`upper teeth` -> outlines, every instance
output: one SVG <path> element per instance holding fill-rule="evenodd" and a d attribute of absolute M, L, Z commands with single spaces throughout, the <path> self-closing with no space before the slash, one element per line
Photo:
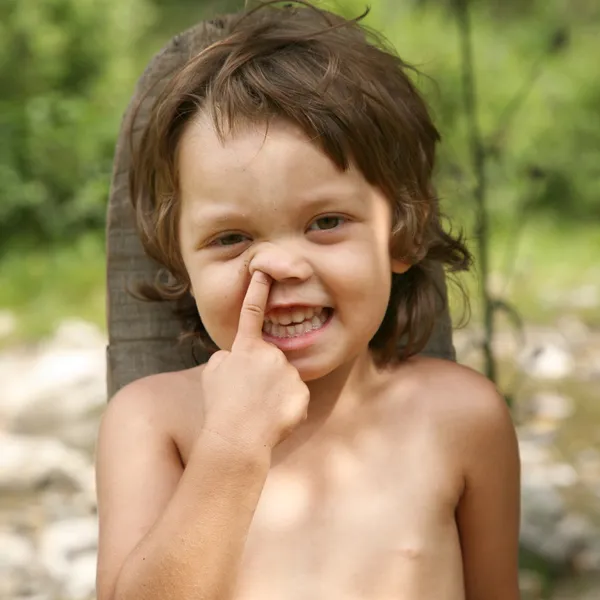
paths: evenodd
<path fill-rule="evenodd" d="M 305 308 L 295 308 L 291 311 L 284 312 L 280 312 L 277 314 L 271 315 L 265 319 L 265 323 L 270 323 L 282 325 L 298 324 L 311 319 L 315 316 L 320 316 L 324 309 L 322 307 L 318 308 L 311 308 L 307 307 Z"/>

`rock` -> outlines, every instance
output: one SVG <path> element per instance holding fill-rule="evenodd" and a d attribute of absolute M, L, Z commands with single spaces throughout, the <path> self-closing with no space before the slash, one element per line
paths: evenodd
<path fill-rule="evenodd" d="M 38 598 L 42 600 L 49 600 L 48 589 L 51 585 L 37 561 L 34 545 L 27 537 L 12 531 L 0 531 L 0 598 L 13 599 Z"/>
<path fill-rule="evenodd" d="M 574 411 L 574 401 L 570 398 L 556 393 L 548 392 L 541 392 L 534 395 L 529 402 L 529 411 L 535 419 L 550 421 L 561 421 L 571 416 Z"/>
<path fill-rule="evenodd" d="M 78 349 L 87 349 L 92 348 L 105 347 L 106 343 L 105 337 L 96 326 L 88 322 L 78 319 L 66 319 L 58 327 L 52 339 L 51 345 L 55 347 Z"/>
<path fill-rule="evenodd" d="M 521 570 L 519 573 L 519 586 L 521 593 L 521 600 L 538 600 L 542 598 L 543 588 L 543 580 L 539 573 L 531 570 Z"/>
<path fill-rule="evenodd" d="M 574 369 L 574 361 L 573 357 L 566 347 L 554 343 L 542 344 L 524 352 L 519 359 L 519 366 L 521 370 L 534 377 L 541 379 L 557 380 L 565 378 L 571 375 Z"/>
<path fill-rule="evenodd" d="M 58 582 L 64 597 L 75 600 L 83 600 L 94 596 L 95 587 L 98 523 L 95 517 L 71 519 L 56 522 L 47 527 L 40 539 L 40 557 L 42 563 L 54 580 Z"/>
<path fill-rule="evenodd" d="M 557 427 L 549 427 L 542 422 L 538 421 L 518 425 L 517 429 L 520 441 L 521 442 L 528 442 L 547 449 L 554 447 L 557 435 Z"/>
<path fill-rule="evenodd" d="M 93 550 L 85 553 L 75 559 L 71 565 L 69 577 L 65 586 L 65 592 L 68 597 L 74 600 L 86 600 L 95 598 L 96 575 L 97 561 L 97 551 Z"/>
<path fill-rule="evenodd" d="M 574 308 L 583 309 L 589 309 L 597 307 L 600 303 L 600 288 L 592 283 L 589 283 L 581 286 L 571 291 L 568 296 L 568 305 Z"/>
<path fill-rule="evenodd" d="M 596 539 L 590 541 L 585 549 L 584 549 L 574 558 L 573 565 L 574 569 L 579 573 L 600 573 L 600 541 L 597 536 Z"/>
<path fill-rule="evenodd" d="M 570 565 L 579 558 L 581 562 L 586 560 L 585 552 L 592 546 L 598 536 L 597 530 L 587 518 L 582 515 L 567 513 L 564 501 L 556 489 L 549 484 L 541 485 L 532 485 L 526 480 L 522 486 L 521 519 L 521 543 L 523 547 L 537 555 L 555 564 Z M 587 559 L 590 563 L 592 559 L 590 554 Z"/>
<path fill-rule="evenodd" d="M 549 597 L 550 600 L 598 600 L 600 597 L 600 578 L 596 574 L 591 576 L 572 578 L 567 578 L 557 581 L 552 593 Z"/>
<path fill-rule="evenodd" d="M 589 339 L 591 331 L 589 327 L 575 315 L 562 315 L 557 321 L 557 326 L 565 340 L 569 340 L 570 345 L 584 345 Z"/>
<path fill-rule="evenodd" d="M 578 483 L 579 479 L 578 473 L 571 464 L 556 460 L 553 453 L 548 445 L 540 443 L 538 439 L 523 439 L 519 435 L 519 450 L 522 473 L 522 489 L 524 493 L 530 493 L 530 497 L 535 503 L 543 498 L 544 490 L 549 490 L 552 495 L 556 488 L 566 488 Z M 550 496 L 550 500 L 557 507 L 557 502 Z M 530 433 L 531 429 L 527 428 L 525 432 Z M 547 505 L 542 502 L 542 507 Z"/>
<path fill-rule="evenodd" d="M 30 492 L 41 487 L 50 487 L 94 494 L 94 472 L 92 463 L 76 450 L 70 449 L 60 442 L 51 438 L 31 437 L 4 433 L 0 433 L 0 446 L 2 457 L 0 464 L 0 493 Z"/>
<path fill-rule="evenodd" d="M 561 539 L 557 539 L 556 532 L 556 524 L 562 520 L 566 513 L 565 503 L 559 493 L 552 487 L 548 485 L 533 485 L 524 477 L 521 493 L 521 543 L 525 548 L 546 559 L 562 563 L 568 559 Z"/>
<path fill-rule="evenodd" d="M 600 485 L 600 451 L 595 448 L 588 448 L 579 453 L 576 458 L 576 467 L 583 483 L 593 487 Z"/>
<path fill-rule="evenodd" d="M 557 462 L 547 467 L 546 474 L 547 482 L 551 485 L 561 488 L 567 488 L 573 486 L 579 482 L 578 474 L 571 464 L 564 462 Z"/>
<path fill-rule="evenodd" d="M 577 365 L 577 377 L 581 380 L 596 381 L 600 380 L 600 340 L 595 340 L 596 346 L 591 342 L 587 345 L 584 351 L 579 354 Z"/>
<path fill-rule="evenodd" d="M 35 551 L 33 545 L 30 540 L 23 536 L 9 531 L 0 531 L 0 574 L 3 575 L 29 566 L 35 561 Z"/>
<path fill-rule="evenodd" d="M 526 468 L 529 465 L 549 464 L 553 459 L 552 454 L 547 446 L 541 444 L 534 440 L 528 439 L 523 439 L 519 434 L 519 453 L 522 466 Z"/>
<path fill-rule="evenodd" d="M 11 311 L 5 310 L 0 310 L 0 339 L 6 338 L 14 333 L 17 327 L 17 320 L 15 316 Z"/>
<path fill-rule="evenodd" d="M 523 478 L 526 484 L 534 488 L 568 488 L 578 483 L 579 479 L 577 472 L 570 463 L 562 462 L 540 463 L 528 463 L 522 462 L 522 468 Z"/>
<path fill-rule="evenodd" d="M 98 417 L 106 405 L 105 360 L 105 341 L 97 329 L 76 321 L 63 324 L 51 340 L 29 353 L 5 352 L 0 355 L 0 379 L 3 383 L 0 399 L 0 421 L 6 421 L 5 428 L 18 433 L 52 435 L 91 453 L 96 436 Z"/>

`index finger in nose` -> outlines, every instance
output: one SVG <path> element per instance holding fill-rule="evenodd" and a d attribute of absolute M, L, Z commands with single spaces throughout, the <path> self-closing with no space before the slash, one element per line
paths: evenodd
<path fill-rule="evenodd" d="M 262 338 L 262 330 L 264 322 L 265 310 L 268 298 L 272 280 L 264 273 L 257 270 L 253 274 L 242 305 L 236 337 L 233 346 L 234 348 L 241 340 Z"/>

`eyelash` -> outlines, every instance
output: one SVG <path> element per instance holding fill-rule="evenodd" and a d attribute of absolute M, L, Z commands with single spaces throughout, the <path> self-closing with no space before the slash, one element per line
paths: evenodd
<path fill-rule="evenodd" d="M 308 230 L 321 232 L 332 231 L 336 229 L 341 225 L 347 222 L 347 218 L 340 215 L 333 214 L 331 215 L 324 215 L 314 220 L 309 226 Z M 211 246 L 215 246 L 223 248 L 228 248 L 233 247 L 242 242 L 238 241 L 232 244 L 219 243 L 228 238 L 246 238 L 245 234 L 241 233 L 229 232 L 217 238 L 210 243 Z M 340 223 L 334 227 L 323 229 L 311 229 L 312 226 L 326 219 L 334 219 Z"/>

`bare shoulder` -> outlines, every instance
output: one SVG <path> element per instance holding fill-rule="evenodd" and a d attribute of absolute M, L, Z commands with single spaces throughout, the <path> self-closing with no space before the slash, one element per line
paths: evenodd
<path fill-rule="evenodd" d="M 505 401 L 494 384 L 484 376 L 471 368 L 447 360 L 425 357 L 415 357 L 404 363 L 394 372 L 394 380 L 400 385 L 408 385 L 412 401 L 418 404 L 422 410 L 447 425 L 453 422 L 464 423 L 466 427 L 476 426 L 485 427 L 510 420 L 510 414 Z"/>
<path fill-rule="evenodd" d="M 203 408 L 200 379 L 203 366 L 194 369 L 153 375 L 139 379 L 122 388 L 109 402 L 101 423 L 101 429 L 117 430 L 124 426 L 132 435 L 136 429 L 140 428 L 159 437 L 167 437 L 174 441 L 177 446 L 185 447 L 187 439 L 195 434 L 201 424 Z"/>
<path fill-rule="evenodd" d="M 411 414 L 418 414 L 421 425 L 435 432 L 462 471 L 467 473 L 473 469 L 475 462 L 482 458 L 481 451 L 485 451 L 487 460 L 493 460 L 493 454 L 516 455 L 518 451 L 515 431 L 510 412 L 504 398 L 493 383 L 483 375 L 470 368 L 447 360 L 424 357 L 414 357 L 393 371 L 391 390 L 397 386 L 404 391 L 398 394 L 409 406 Z"/>
<path fill-rule="evenodd" d="M 426 444 L 443 463 L 444 468 L 435 472 L 450 473 L 460 489 L 453 512 L 457 523 L 464 569 L 466 598 L 518 599 L 518 554 L 520 495 L 520 464 L 517 438 L 511 415 L 504 398 L 487 378 L 469 368 L 447 361 L 428 358 L 416 358 L 406 362 L 394 374 L 399 386 L 404 380 L 409 382 L 408 404 L 419 419 L 413 422 L 415 429 L 423 431 Z"/>
<path fill-rule="evenodd" d="M 186 443 L 192 445 L 196 428 L 201 427 L 201 399 L 194 397 L 194 390 L 201 387 L 194 384 L 197 373 L 176 372 L 157 375 L 138 380 L 121 389 L 110 401 L 101 421 L 96 448 L 96 480 L 99 521 L 99 536 L 97 586 L 99 599 L 111 597 L 118 574 L 128 556 L 164 511 L 177 486 L 184 469 L 183 454 L 186 450 Z"/>

